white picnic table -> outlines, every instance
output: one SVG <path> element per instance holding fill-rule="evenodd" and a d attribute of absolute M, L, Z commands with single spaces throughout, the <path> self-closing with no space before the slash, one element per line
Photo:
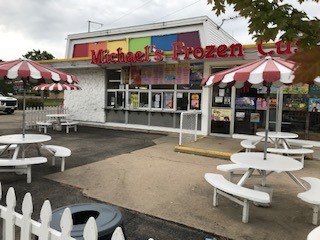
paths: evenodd
<path fill-rule="evenodd" d="M 0 158 L 0 172 L 14 172 L 18 174 L 27 174 L 27 183 L 31 183 L 31 166 L 35 164 L 47 163 L 47 158 L 43 157 L 40 157 L 40 145 L 44 142 L 51 140 L 51 136 L 40 134 L 12 134 L 10 135 L 6 135 L 0 136 L 0 144 L 4 144 L 6 146 L 0 154 L 0 157 L 8 148 L 9 150 L 11 145 L 16 145 L 13 156 L 10 158 Z M 38 151 L 38 157 L 31 157 L 25 158 L 25 151 L 29 146 L 35 144 Z M 22 157 L 18 158 L 19 153 L 22 148 L 21 156 Z"/>
<path fill-rule="evenodd" d="M 13 155 L 12 160 L 16 160 L 18 156 L 20 150 L 22 147 L 22 157 L 24 158 L 25 151 L 27 147 L 31 144 L 37 144 L 38 148 L 39 152 L 40 147 L 38 144 L 51 140 L 51 136 L 47 135 L 39 134 L 24 134 L 26 135 L 20 134 L 13 134 L 9 135 L 6 135 L 0 136 L 0 144 L 6 145 L 8 149 L 11 145 L 16 144 L 17 146 L 14 151 Z"/>
<path fill-rule="evenodd" d="M 289 132 L 279 132 L 269 131 L 268 133 L 268 137 L 270 140 L 270 141 L 274 143 L 276 148 L 277 148 L 282 144 L 284 148 L 288 149 L 290 145 L 288 144 L 286 140 L 289 139 L 294 139 L 299 137 L 298 134 Z M 256 132 L 256 135 L 262 137 L 261 139 L 262 141 L 265 137 L 266 133 L 265 131 L 259 131 L 261 132 Z"/>
<path fill-rule="evenodd" d="M 61 121 L 62 119 L 66 119 L 69 115 L 70 114 L 59 113 L 55 113 L 57 114 L 47 114 L 46 117 L 50 119 L 49 120 L 55 123 L 54 125 L 53 123 L 53 128 L 58 131 L 61 131 L 62 129 Z"/>
<path fill-rule="evenodd" d="M 260 172 L 262 179 L 262 185 L 264 186 L 266 183 L 266 178 L 269 174 L 274 172 L 278 173 L 285 172 L 301 187 L 306 190 L 307 189 L 298 178 L 294 176 L 293 171 L 301 170 L 303 168 L 303 164 L 291 157 L 275 154 L 268 153 L 266 159 L 264 159 L 264 152 L 241 152 L 243 153 L 238 153 L 231 155 L 230 160 L 235 163 L 239 164 L 245 167 L 248 167 L 248 169 L 242 177 L 238 183 L 238 185 L 243 185 L 249 177 L 250 177 L 254 170 L 258 170 Z"/>

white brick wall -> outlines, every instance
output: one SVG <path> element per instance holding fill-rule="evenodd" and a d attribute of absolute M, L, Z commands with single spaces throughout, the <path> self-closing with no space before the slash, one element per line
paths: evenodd
<path fill-rule="evenodd" d="M 79 80 L 79 85 L 81 86 L 82 90 L 65 91 L 64 101 L 64 105 L 68 108 L 73 119 L 82 121 L 86 121 L 104 123 L 105 121 L 105 114 L 104 110 L 105 104 L 105 79 L 104 70 L 99 68 L 92 69 L 71 69 L 67 72 L 77 76 Z"/>

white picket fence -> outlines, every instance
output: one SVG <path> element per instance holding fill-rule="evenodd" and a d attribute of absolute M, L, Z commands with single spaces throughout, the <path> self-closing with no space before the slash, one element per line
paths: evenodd
<path fill-rule="evenodd" d="M 30 193 L 25 194 L 22 204 L 22 214 L 15 212 L 16 202 L 16 198 L 14 188 L 10 187 L 7 192 L 6 199 L 6 206 L 0 205 L 0 219 L 2 222 L 2 240 L 16 240 L 16 230 L 21 230 L 17 232 L 20 236 L 20 240 L 29 240 L 34 239 L 36 235 L 39 240 L 75 240 L 75 238 L 71 237 L 71 233 L 73 224 L 71 212 L 69 208 L 66 208 L 63 213 L 60 224 L 61 232 L 50 228 L 50 224 L 52 217 L 52 211 L 49 199 L 44 202 L 40 212 L 40 222 L 31 219 L 33 208 L 32 198 Z M 83 236 L 84 240 L 98 240 L 98 235 L 96 222 L 93 217 L 90 217 L 85 226 Z M 117 227 L 112 236 L 111 240 L 125 240 L 123 232 L 121 228 Z M 2 188 L 0 182 L 0 200 L 2 197 Z"/>
<path fill-rule="evenodd" d="M 45 122 L 48 120 L 46 116 L 48 114 L 54 114 L 58 113 L 67 114 L 68 112 L 67 108 L 66 108 L 62 106 L 55 106 L 57 107 L 52 106 L 50 107 L 37 107 L 31 108 L 33 107 L 26 108 L 25 112 L 26 116 L 25 121 L 26 125 L 26 129 L 30 129 L 37 126 L 36 121 Z"/>

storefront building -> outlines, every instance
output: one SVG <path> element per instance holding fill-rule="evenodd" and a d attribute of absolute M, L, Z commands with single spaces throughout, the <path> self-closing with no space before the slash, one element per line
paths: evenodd
<path fill-rule="evenodd" d="M 63 69 L 78 76 L 82 91 L 65 92 L 65 99 L 64 103 L 69 109 L 75 119 L 85 122 L 115 127 L 172 132 L 178 132 L 180 124 L 180 116 L 183 111 L 198 111 L 198 133 L 202 135 L 215 134 L 221 134 L 230 135 L 234 133 L 253 134 L 259 128 L 264 127 L 265 97 L 264 89 L 240 89 L 232 88 L 220 89 L 214 86 L 208 87 L 202 85 L 202 80 L 212 73 L 251 61 L 269 54 L 286 58 L 296 50 L 296 46 L 290 43 L 286 44 L 279 43 L 268 46 L 262 45 L 243 46 L 227 33 L 220 28 L 207 16 L 173 21 L 100 31 L 68 35 L 65 60 L 51 60 L 44 63 L 57 68 Z M 292 129 L 294 118 L 297 118 L 302 130 L 302 118 L 309 115 L 309 119 L 305 119 L 305 123 L 319 120 L 314 118 L 313 113 L 309 108 L 317 102 L 318 88 L 308 86 L 288 89 L 281 88 L 273 92 L 274 104 L 279 111 L 271 111 L 272 121 L 277 122 L 273 127 L 279 128 L 288 126 Z"/>

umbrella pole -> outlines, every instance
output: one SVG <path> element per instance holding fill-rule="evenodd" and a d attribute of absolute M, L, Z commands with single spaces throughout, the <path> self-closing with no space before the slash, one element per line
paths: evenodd
<path fill-rule="evenodd" d="M 266 160 L 267 156 L 267 148 L 268 140 L 269 124 L 269 115 L 270 99 L 270 86 L 267 86 L 267 106 L 266 115 L 265 122 L 266 120 L 265 127 L 265 134 L 264 151 L 264 160 Z"/>
<path fill-rule="evenodd" d="M 23 89 L 24 87 L 23 94 L 23 116 L 22 125 L 22 129 L 23 139 L 25 136 L 25 116 L 26 100 L 26 80 L 23 80 Z"/>

